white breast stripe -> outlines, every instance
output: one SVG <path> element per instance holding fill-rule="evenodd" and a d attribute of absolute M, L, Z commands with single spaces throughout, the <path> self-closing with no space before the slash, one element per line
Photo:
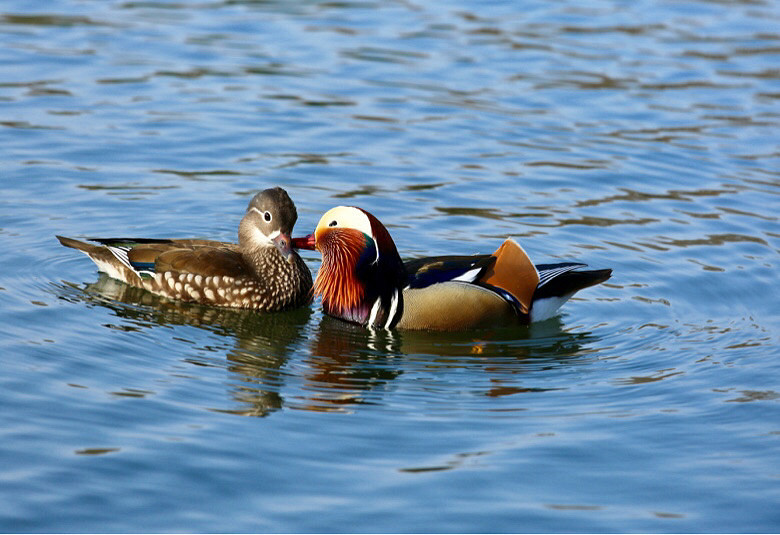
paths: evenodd
<path fill-rule="evenodd" d="M 375 301 L 372 307 L 369 318 L 368 323 L 368 327 L 372 328 L 374 327 L 374 323 L 379 312 L 381 305 L 381 299 L 379 296 Z"/>
<path fill-rule="evenodd" d="M 395 289 L 391 300 L 391 304 L 387 320 L 384 327 L 385 329 L 389 329 L 390 326 L 393 322 L 398 311 L 399 295 L 399 290 Z"/>

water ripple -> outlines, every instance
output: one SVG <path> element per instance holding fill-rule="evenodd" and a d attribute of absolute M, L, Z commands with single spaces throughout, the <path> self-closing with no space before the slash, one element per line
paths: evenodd
<path fill-rule="evenodd" d="M 706 531 L 775 530 L 777 362 L 780 329 L 776 312 L 778 154 L 778 12 L 773 3 L 742 2 L 530 3 L 455 3 L 284 1 L 82 3 L 56 0 L 41 8 L 13 0 L 0 12 L 0 141 L 4 150 L 4 185 L 0 208 L 0 336 L 4 417 L 0 458 L 7 461 L 0 523 L 14 531 L 226 531 L 431 531 Z M 485 253 L 513 236 L 536 262 L 574 260 L 614 270 L 611 281 L 576 294 L 555 319 L 528 327 L 457 333 L 372 333 L 323 316 L 320 306 L 268 316 L 170 302 L 99 276 L 89 260 L 57 244 L 54 234 L 233 238 L 249 194 L 275 184 L 287 188 L 299 208 L 296 235 L 312 231 L 322 212 L 337 204 L 358 204 L 385 222 L 403 256 Z M 304 259 L 316 272 L 320 254 L 305 251 Z"/>

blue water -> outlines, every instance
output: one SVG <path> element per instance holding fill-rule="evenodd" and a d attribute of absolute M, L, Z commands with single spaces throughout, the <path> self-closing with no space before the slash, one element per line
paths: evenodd
<path fill-rule="evenodd" d="M 780 5 L 776 2 L 573 2 L 246 1 L 172 2 L 81 0 L 7 1 L 0 8 L 0 363 L 0 532 L 777 532 L 780 528 L 780 322 L 778 315 L 780 152 Z M 298 236 L 312 231 L 322 212 L 340 203 L 362 206 L 385 222 L 404 256 L 490 252 L 511 235 L 539 262 L 576 260 L 615 271 L 610 282 L 578 293 L 553 320 L 527 327 L 455 333 L 402 333 L 375 336 L 322 315 L 320 306 L 267 316 L 168 302 L 99 276 L 89 259 L 59 245 L 53 235 L 234 238 L 241 215 L 253 192 L 275 185 L 285 186 L 299 208 Z M 320 257 L 308 251 L 303 255 L 314 273 Z"/>

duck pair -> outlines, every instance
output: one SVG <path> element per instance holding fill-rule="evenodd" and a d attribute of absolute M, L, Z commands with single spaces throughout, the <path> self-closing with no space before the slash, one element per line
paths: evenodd
<path fill-rule="evenodd" d="M 519 244 L 508 238 L 494 253 L 468 256 L 439 256 L 403 261 L 386 227 L 375 217 L 361 208 L 341 206 L 329 210 L 321 218 L 313 234 L 303 238 L 291 238 L 298 212 L 286 191 L 279 187 L 264 190 L 253 197 L 239 226 L 239 244 L 199 239 L 89 239 L 91 243 L 57 236 L 61 244 L 82 251 L 94 261 L 100 271 L 126 283 L 172 299 L 268 312 L 280 311 L 309 304 L 314 293 L 322 296 L 323 310 L 329 315 L 374 329 L 460 330 L 502 324 L 523 324 L 547 319 L 578 290 L 606 281 L 611 275 L 611 269 L 583 270 L 586 265 L 572 262 L 534 265 Z M 295 248 L 318 250 L 324 257 L 315 281 Z"/>

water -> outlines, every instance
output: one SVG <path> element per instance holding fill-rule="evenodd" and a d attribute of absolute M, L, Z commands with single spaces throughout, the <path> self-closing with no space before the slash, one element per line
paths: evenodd
<path fill-rule="evenodd" d="M 249 1 L 178 3 L 59 0 L 36 3 L 9 0 L 0 7 L 0 177 L 0 359 L 0 531 L 549 532 L 776 532 L 780 527 L 777 274 L 779 237 L 780 8 L 776 2 L 395 2 Z M 298 235 L 310 232 L 323 212 L 336 204 L 362 205 L 387 224 L 403 256 L 491 252 L 508 235 L 517 239 L 537 262 L 574 259 L 615 270 L 609 283 L 583 291 L 555 319 L 526 328 L 486 330 L 454 334 L 408 333 L 377 337 L 323 316 L 319 307 L 266 316 L 169 303 L 99 276 L 87 258 L 59 245 L 53 235 L 235 238 L 238 221 L 252 192 L 273 185 L 284 185 L 299 207 Z M 315 272 L 319 256 L 306 252 L 305 258 Z"/>

